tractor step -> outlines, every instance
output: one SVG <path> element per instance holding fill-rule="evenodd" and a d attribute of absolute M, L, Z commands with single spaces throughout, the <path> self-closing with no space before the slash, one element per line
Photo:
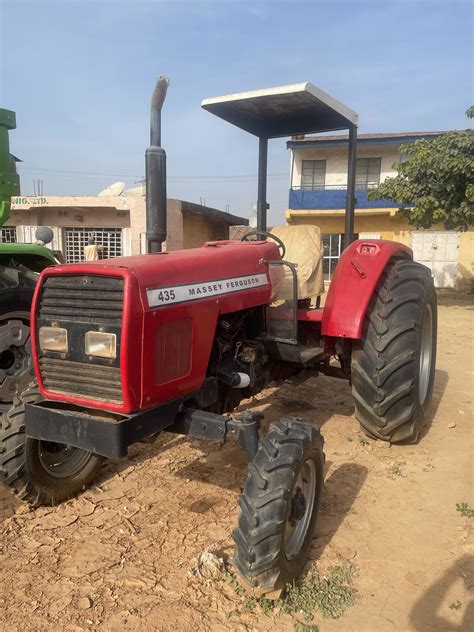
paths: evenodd
<path fill-rule="evenodd" d="M 233 419 L 227 416 L 201 410 L 185 407 L 171 426 L 167 427 L 165 431 L 199 438 L 217 441 L 222 444 L 227 439 L 235 439 L 239 441 L 241 446 L 245 451 L 250 462 L 254 458 L 258 448 L 260 422 L 263 418 L 263 414 L 258 411 L 246 411 L 239 414 Z"/>
<path fill-rule="evenodd" d="M 268 340 L 264 340 L 265 348 L 268 355 L 271 359 L 286 362 L 292 362 L 307 367 L 317 364 L 323 360 L 324 356 L 324 351 L 322 347 L 315 346 L 299 345 L 278 341 Z"/>

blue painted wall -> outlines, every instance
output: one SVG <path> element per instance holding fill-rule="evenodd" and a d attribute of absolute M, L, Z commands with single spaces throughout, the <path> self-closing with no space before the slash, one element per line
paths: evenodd
<path fill-rule="evenodd" d="M 324 209 L 345 209 L 346 199 L 346 189 L 339 189 L 315 190 L 294 189 L 290 189 L 289 194 L 289 209 L 297 210 Z M 385 199 L 375 200 L 369 200 L 367 196 L 367 191 L 356 191 L 356 208 L 396 208 L 397 204 L 390 200 Z"/>

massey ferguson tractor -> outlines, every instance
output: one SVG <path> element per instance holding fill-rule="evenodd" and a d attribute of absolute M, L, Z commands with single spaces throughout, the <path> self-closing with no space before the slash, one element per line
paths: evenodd
<path fill-rule="evenodd" d="M 249 457 L 248 476 L 239 502 L 240 516 L 234 533 L 236 566 L 247 583 L 266 593 L 278 589 L 301 574 L 309 554 L 324 477 L 323 439 L 316 425 L 297 417 L 285 417 L 270 424 L 267 434 L 260 433 L 261 415 L 250 412 L 232 415 L 241 400 L 262 391 L 270 382 L 294 378 L 299 381 L 323 373 L 351 382 L 357 419 L 369 437 L 391 442 L 415 442 L 419 436 L 432 394 L 436 346 L 436 297 L 429 269 L 413 261 L 411 249 L 396 242 L 375 240 L 353 240 L 357 114 L 308 82 L 204 100 L 203 108 L 259 137 L 258 228 L 240 241 L 210 241 L 199 248 L 169 252 L 161 251 L 166 237 L 166 157 L 161 145 L 160 120 L 168 80 L 160 78 L 153 94 L 151 113 L 151 144 L 146 153 L 146 181 L 148 254 L 44 269 L 36 288 L 31 315 L 32 346 L 37 382 L 24 392 L 5 417 L 1 440 L 0 464 L 3 481 L 17 497 L 35 505 L 57 503 L 81 492 L 96 476 L 104 458 L 124 458 L 130 445 L 165 430 L 221 443 L 235 438 Z M 268 139 L 299 134 L 349 129 L 349 168 L 344 247 L 322 308 L 317 298 L 323 291 L 321 238 L 317 227 L 283 227 L 271 234 L 266 231 L 266 180 Z"/>

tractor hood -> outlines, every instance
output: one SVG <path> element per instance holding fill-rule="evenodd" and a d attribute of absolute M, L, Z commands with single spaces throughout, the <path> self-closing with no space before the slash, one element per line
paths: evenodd
<path fill-rule="evenodd" d="M 279 250 L 274 242 L 242 242 L 229 240 L 225 241 L 208 242 L 199 248 L 103 260 L 78 264 L 69 264 L 58 266 L 46 273 L 50 275 L 82 275 L 86 274 L 110 276 L 123 276 L 131 274 L 138 282 L 144 310 L 170 304 L 214 296 L 222 296 L 221 313 L 227 312 L 225 296 L 242 290 L 266 286 L 270 296 L 270 288 L 266 277 L 268 268 L 265 261 L 280 259 Z M 175 298 L 166 299 L 159 293 L 166 289 L 174 291 Z M 253 306 L 244 297 L 240 309 Z M 208 287 L 216 283 L 222 283 L 216 287 Z"/>
<path fill-rule="evenodd" d="M 32 348 L 36 374 L 43 397 L 106 410 L 127 413 L 159 404 L 198 390 L 204 382 L 218 320 L 221 315 L 265 305 L 271 301 L 272 289 L 267 262 L 280 259 L 278 247 L 272 242 L 249 242 L 224 241 L 207 243 L 200 248 L 52 267 L 43 271 L 36 289 L 32 309 Z M 113 344 L 109 354 L 102 357 L 89 352 L 86 341 L 89 336 L 104 337 Z M 39 331 L 62 336 L 61 349 L 40 344 Z"/>

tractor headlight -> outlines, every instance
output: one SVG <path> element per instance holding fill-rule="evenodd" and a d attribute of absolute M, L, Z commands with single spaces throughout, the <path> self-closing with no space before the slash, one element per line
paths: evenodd
<path fill-rule="evenodd" d="M 109 358 L 116 358 L 116 334 L 106 333 L 94 331 L 88 331 L 85 335 L 85 350 L 86 354 L 98 357 Z"/>
<path fill-rule="evenodd" d="M 42 326 L 39 330 L 39 345 L 42 350 L 47 351 L 68 352 L 68 342 L 67 329 L 56 327 Z"/>

